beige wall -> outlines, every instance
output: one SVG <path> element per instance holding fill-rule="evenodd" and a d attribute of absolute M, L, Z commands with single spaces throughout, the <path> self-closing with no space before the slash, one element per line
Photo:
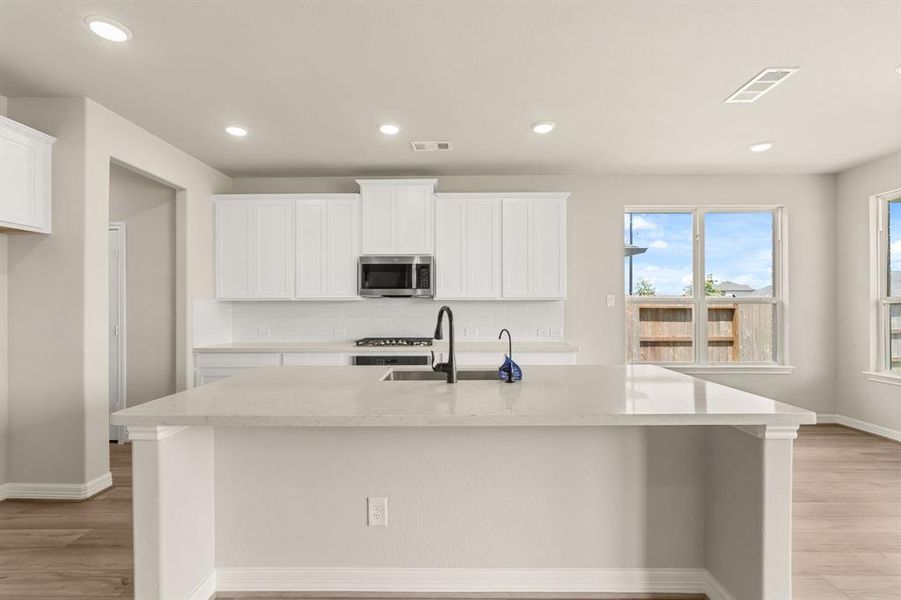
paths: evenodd
<path fill-rule="evenodd" d="M 18 235 L 9 237 L 9 311 L 16 316 L 9 326 L 9 480 L 19 483 L 86 483 L 108 473 L 108 259 L 110 160 L 129 165 L 177 189 L 178 318 L 177 385 L 183 385 L 190 358 L 190 316 L 185 309 L 194 299 L 212 296 L 212 223 L 211 194 L 228 191 L 229 181 L 225 176 L 109 110 L 86 98 L 12 98 L 7 102 L 10 117 L 57 137 L 53 158 L 53 234 L 48 236 Z"/>
<path fill-rule="evenodd" d="M 176 264 L 175 249 L 176 201 L 174 189 L 114 164 L 110 170 L 110 222 L 125 222 L 127 234 L 126 330 L 127 382 L 126 395 L 127 405 L 131 406 L 174 393 L 176 389 L 176 309 Z"/>
<path fill-rule="evenodd" d="M 833 373 L 834 319 L 834 275 L 831 261 L 822 258 L 832 256 L 835 232 L 833 175 L 759 176 L 700 175 L 696 176 L 459 176 L 439 177 L 439 190 L 449 192 L 488 191 L 572 191 L 568 211 L 568 299 L 565 304 L 565 338 L 583 348 L 578 360 L 584 363 L 621 363 L 624 359 L 624 338 L 622 234 L 622 211 L 626 204 L 785 205 L 789 219 L 790 335 L 790 361 L 797 369 L 790 375 L 765 375 L 755 374 L 704 376 L 718 382 L 825 413 L 834 413 Z M 233 178 L 232 192 L 358 192 L 353 178 Z M 616 308 L 607 308 L 603 300 L 607 294 L 617 295 Z"/>
<path fill-rule="evenodd" d="M 8 387 L 7 356 L 8 305 L 7 284 L 7 235 L 0 233 L 0 486 L 6 482 L 7 466 L 7 402 Z M 0 96 L 0 116 L 6 116 L 7 100 L 5 96 Z"/>
<path fill-rule="evenodd" d="M 841 173 L 837 181 L 837 229 L 835 259 L 837 271 L 836 281 L 838 349 L 836 368 L 838 382 L 837 413 L 901 432 L 901 387 L 867 380 L 862 373 L 870 368 L 869 359 L 873 338 L 869 320 L 872 309 L 869 294 L 871 264 L 869 252 L 871 237 L 869 216 L 870 196 L 901 189 L 901 151 Z"/>

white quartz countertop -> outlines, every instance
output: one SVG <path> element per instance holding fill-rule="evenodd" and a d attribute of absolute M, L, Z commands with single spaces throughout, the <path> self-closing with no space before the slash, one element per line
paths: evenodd
<path fill-rule="evenodd" d="M 430 351 L 446 351 L 447 342 L 437 341 L 432 346 L 392 347 L 357 347 L 352 340 L 333 342 L 238 342 L 217 344 L 195 347 L 193 352 L 204 353 L 245 353 L 249 352 L 270 353 L 352 353 L 356 354 L 375 353 L 409 353 L 426 354 Z M 575 353 L 581 350 L 579 346 L 560 341 L 528 341 L 518 342 L 514 341 L 513 348 L 514 357 L 518 352 L 529 353 Z M 456 352 L 507 352 L 507 341 L 458 341 L 456 343 Z"/>
<path fill-rule="evenodd" d="M 644 365 L 618 366 L 570 365 L 566 366 L 535 366 L 524 369 L 524 380 L 512 385 L 499 381 L 462 381 L 451 386 L 443 381 L 381 381 L 390 367 L 279 367 L 250 369 L 236 376 L 113 413 L 111 423 L 118 425 L 145 426 L 200 426 L 383 427 L 504 426 L 791 425 L 816 423 L 814 412 L 654 366 Z"/>

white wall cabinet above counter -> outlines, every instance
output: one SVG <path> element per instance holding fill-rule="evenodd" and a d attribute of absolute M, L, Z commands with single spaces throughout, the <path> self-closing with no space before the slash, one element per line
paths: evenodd
<path fill-rule="evenodd" d="M 0 115 L 0 230 L 9 229 L 45 233 L 51 233 L 51 153 L 55 138 Z"/>
<path fill-rule="evenodd" d="M 355 194 L 309 194 L 245 195 L 215 195 L 216 298 L 222 300 L 256 300 L 356 299 L 356 263 L 359 252 L 359 196 Z"/>
<path fill-rule="evenodd" d="M 502 246 L 501 199 L 497 196 L 470 194 L 436 194 L 435 244 L 436 278 L 436 299 L 499 299 L 502 295 Z"/>
<path fill-rule="evenodd" d="M 445 299 L 553 300 L 566 298 L 566 203 L 569 193 L 480 194 L 476 193 L 440 193 L 436 196 L 436 246 L 437 298 Z"/>
<path fill-rule="evenodd" d="M 434 194 L 437 179 L 357 179 L 360 188 L 362 208 L 362 255 L 431 255 L 433 251 Z"/>

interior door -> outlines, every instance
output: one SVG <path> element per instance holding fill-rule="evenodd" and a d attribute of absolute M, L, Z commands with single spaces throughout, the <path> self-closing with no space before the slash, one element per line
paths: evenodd
<path fill-rule="evenodd" d="M 124 387 L 124 289 L 125 284 L 124 241 L 124 227 L 116 225 L 109 228 L 109 313 L 108 320 L 109 342 L 108 346 L 109 358 L 109 413 L 125 408 Z M 124 441 L 124 427 L 109 425 L 109 440 Z"/>

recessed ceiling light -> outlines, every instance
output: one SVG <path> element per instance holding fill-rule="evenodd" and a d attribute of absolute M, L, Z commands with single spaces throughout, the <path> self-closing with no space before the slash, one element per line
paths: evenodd
<path fill-rule="evenodd" d="M 900 65 L 896 67 L 895 72 L 900 75 L 901 75 L 901 65 Z"/>
<path fill-rule="evenodd" d="M 388 135 L 395 135 L 399 133 L 402 127 L 394 123 L 384 123 L 379 125 L 379 129 L 383 134 Z"/>
<path fill-rule="evenodd" d="M 555 129 L 555 123 L 550 121 L 540 121 L 532 124 L 532 128 L 533 132 L 540 134 L 545 134 L 549 133 Z"/>
<path fill-rule="evenodd" d="M 98 36 L 109 41 L 116 42 L 124 42 L 130 40 L 132 36 L 131 32 L 122 24 L 110 18 L 98 16 L 89 16 L 84 19 L 85 26 L 92 32 Z"/>
<path fill-rule="evenodd" d="M 248 130 L 244 127 L 236 125 L 230 125 L 225 127 L 225 131 L 229 134 L 236 137 L 244 137 L 248 134 Z"/>
<path fill-rule="evenodd" d="M 771 149 L 775 145 L 771 142 L 766 141 L 764 142 L 759 142 L 751 145 L 749 148 L 750 151 L 759 153 L 760 152 L 764 152 Z"/>

